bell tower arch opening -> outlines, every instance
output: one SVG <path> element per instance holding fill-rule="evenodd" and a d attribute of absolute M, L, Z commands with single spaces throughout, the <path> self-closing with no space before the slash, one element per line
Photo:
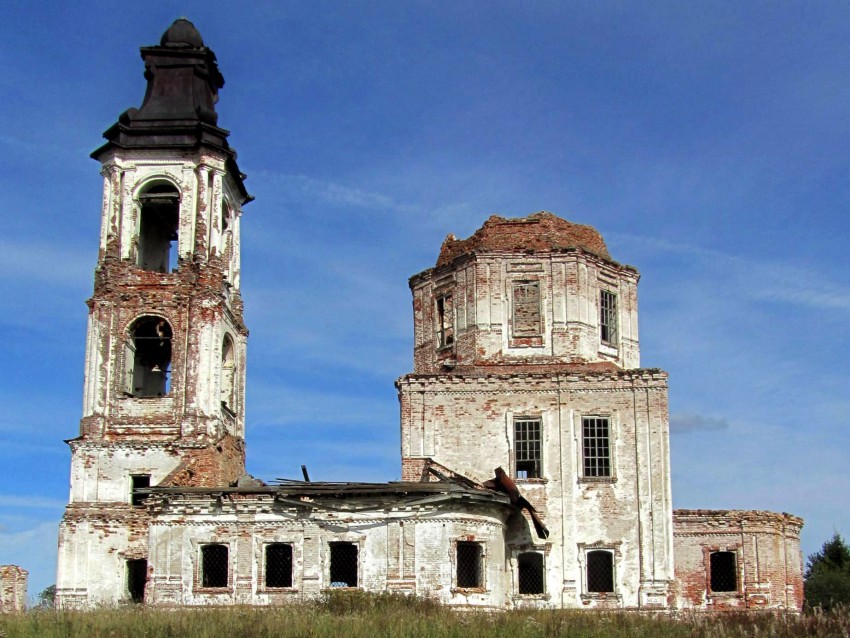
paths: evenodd
<path fill-rule="evenodd" d="M 145 189 L 139 196 L 139 216 L 136 252 L 136 265 L 143 270 L 162 273 L 166 273 L 179 262 L 176 257 L 180 211 L 180 196 L 178 191 L 171 183 L 157 183 Z"/>
<path fill-rule="evenodd" d="M 125 345 L 124 368 L 125 380 L 124 393 L 139 398 L 160 397 L 166 395 L 170 390 L 170 381 L 173 331 L 170 325 L 165 319 L 155 316 L 146 316 L 140 318 L 133 323 L 128 331 Z"/>

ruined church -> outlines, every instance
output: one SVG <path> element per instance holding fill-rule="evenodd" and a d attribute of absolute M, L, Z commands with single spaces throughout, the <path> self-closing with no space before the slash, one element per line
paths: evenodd
<path fill-rule="evenodd" d="M 244 207 L 252 200 L 215 109 L 224 81 L 214 56 L 190 21 L 179 19 L 167 29 L 158 45 L 141 48 L 147 86 L 142 105 L 122 113 L 92 157 L 102 164 L 103 187 L 98 260 L 88 311 L 83 410 L 78 436 L 67 441 L 71 451 L 70 496 L 59 531 L 57 603 L 66 609 L 129 601 L 162 606 L 269 605 L 301 600 L 338 588 L 430 596 L 449 606 L 495 609 L 530 607 L 645 609 L 800 609 L 802 602 L 801 519 L 786 513 L 672 509 L 667 373 L 640 367 L 636 268 L 614 261 L 598 231 L 542 212 L 522 218 L 491 217 L 468 239 L 446 238 L 433 265 L 412 277 L 413 371 L 395 381 L 400 404 L 401 482 L 376 483 L 284 481 L 268 484 L 245 474 L 245 371 L 247 331 L 240 288 L 240 234 Z"/>

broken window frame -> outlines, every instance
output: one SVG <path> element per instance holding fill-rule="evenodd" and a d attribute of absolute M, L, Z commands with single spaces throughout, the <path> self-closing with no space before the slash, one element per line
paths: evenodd
<path fill-rule="evenodd" d="M 585 551 L 585 593 L 592 595 L 616 594 L 616 583 L 615 554 L 613 550 L 604 548 L 596 548 Z"/>
<path fill-rule="evenodd" d="M 266 543 L 263 552 L 264 563 L 263 582 L 265 589 L 292 589 L 294 585 L 294 553 L 292 544 L 284 542 Z M 283 555 L 276 557 L 271 555 L 280 551 Z"/>
<path fill-rule="evenodd" d="M 169 181 L 160 180 L 148 185 L 137 195 L 138 217 L 135 240 L 135 265 L 144 271 L 164 274 L 172 271 L 172 261 L 175 268 L 179 259 L 178 246 L 181 198 L 179 188 Z"/>
<path fill-rule="evenodd" d="M 730 595 L 739 593 L 740 580 L 738 572 L 738 557 L 737 552 L 726 550 L 710 551 L 708 558 L 708 578 L 709 590 L 711 594 Z M 721 561 L 727 561 L 723 565 Z M 725 585 L 731 581 L 731 585 Z"/>
<path fill-rule="evenodd" d="M 123 347 L 123 366 L 121 370 L 121 389 L 125 395 L 145 399 L 167 396 L 171 390 L 170 378 L 173 358 L 173 329 L 166 319 L 157 315 L 144 315 L 135 319 L 127 330 Z M 156 341 L 162 350 L 158 353 Z"/>
<path fill-rule="evenodd" d="M 230 547 L 224 543 L 208 543 L 199 546 L 198 579 L 198 585 L 200 589 L 227 590 L 230 586 L 231 581 L 230 564 Z"/>
<path fill-rule="evenodd" d="M 439 294 L 435 298 L 435 311 L 436 325 L 437 349 L 445 349 L 453 346 L 455 341 L 454 329 L 455 325 L 454 306 L 452 293 Z"/>
<path fill-rule="evenodd" d="M 359 587 L 360 571 L 360 548 L 357 542 L 343 541 L 333 541 L 328 543 L 328 584 L 331 589 L 354 589 Z"/>
<path fill-rule="evenodd" d="M 600 333 L 600 339 L 603 344 L 613 347 L 617 346 L 619 337 L 618 332 L 618 302 L 617 293 L 607 289 L 600 289 L 599 321 Z"/>
<path fill-rule="evenodd" d="M 484 544 L 476 541 L 457 540 L 455 544 L 455 585 L 457 590 L 485 590 L 485 567 Z"/>
<path fill-rule="evenodd" d="M 536 551 L 527 551 L 517 554 L 517 594 L 525 596 L 537 596 L 545 594 L 545 562 L 543 553 Z"/>
<path fill-rule="evenodd" d="M 514 476 L 518 479 L 538 479 L 543 478 L 542 469 L 542 417 L 528 417 L 514 417 L 513 421 L 514 429 Z"/>
<path fill-rule="evenodd" d="M 612 420 L 609 416 L 590 415 L 581 417 L 582 455 L 582 478 L 590 481 L 597 480 L 607 481 L 615 479 L 614 470 L 612 436 Z"/>
<path fill-rule="evenodd" d="M 543 333 L 543 319 L 541 282 L 538 280 L 523 280 L 511 282 L 511 338 L 516 339 L 542 337 Z M 518 325 L 517 316 L 518 307 L 522 304 L 527 304 L 531 309 L 531 302 L 527 301 L 529 297 L 528 293 L 531 289 L 536 290 L 537 303 L 533 313 L 536 313 L 537 323 L 536 327 L 528 328 L 521 330 Z M 517 301 L 519 296 L 526 297 L 526 300 Z"/>
<path fill-rule="evenodd" d="M 137 490 L 151 487 L 151 474 L 130 474 L 130 504 L 135 507 L 140 507 L 144 505 L 144 502 L 148 495 L 139 493 Z"/>

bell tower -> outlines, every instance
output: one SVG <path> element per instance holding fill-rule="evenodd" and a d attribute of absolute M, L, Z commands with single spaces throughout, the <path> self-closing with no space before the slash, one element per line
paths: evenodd
<path fill-rule="evenodd" d="M 69 440 L 72 456 L 70 500 L 60 529 L 57 597 L 65 607 L 143 597 L 147 550 L 146 517 L 141 488 L 158 485 L 227 486 L 244 474 L 244 398 L 247 331 L 240 292 L 240 227 L 242 206 L 251 201 L 226 131 L 218 126 L 215 105 L 224 82 L 215 57 L 191 22 L 181 17 L 163 35 L 159 45 L 141 48 L 147 89 L 141 107 L 126 110 L 104 134 L 106 142 L 91 155 L 102 164 L 103 188 L 100 241 L 93 294 L 89 301 L 83 408 L 79 437 Z"/>

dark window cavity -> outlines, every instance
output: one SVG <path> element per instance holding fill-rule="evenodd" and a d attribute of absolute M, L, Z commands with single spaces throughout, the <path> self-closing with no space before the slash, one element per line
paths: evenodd
<path fill-rule="evenodd" d="M 202 561 L 201 570 L 201 586 L 207 588 L 222 588 L 228 586 L 228 546 L 219 544 L 204 545 L 201 549 L 201 557 Z"/>
<path fill-rule="evenodd" d="M 613 555 L 610 551 L 600 550 L 595 550 L 587 553 L 587 591 L 593 593 L 610 593 L 614 591 L 613 560 Z"/>
<path fill-rule="evenodd" d="M 293 557 L 292 546 L 288 544 L 275 543 L 266 546 L 265 551 L 265 586 L 269 588 L 287 588 L 292 587 L 292 573 Z"/>
<path fill-rule="evenodd" d="M 137 249 L 137 265 L 144 270 L 163 273 L 168 273 L 171 265 L 177 262 L 172 253 L 175 252 L 179 220 L 179 194 L 175 187 L 169 184 L 160 184 L 149 189 L 139 197 L 141 208 Z"/>
<path fill-rule="evenodd" d="M 606 290 L 600 292 L 600 338 L 603 343 L 611 345 L 616 345 L 618 340 L 617 309 L 617 294 Z"/>
<path fill-rule="evenodd" d="M 356 544 L 347 542 L 335 542 L 330 544 L 330 575 L 331 587 L 346 587 L 353 588 L 358 586 L 358 547 Z"/>
<path fill-rule="evenodd" d="M 457 588 L 482 588 L 482 548 L 480 543 L 475 542 L 459 541 L 456 547 L 457 569 Z"/>
<path fill-rule="evenodd" d="M 516 478 L 542 478 L 541 457 L 541 419 L 519 418 L 514 420 Z"/>
<path fill-rule="evenodd" d="M 544 593 L 544 580 L 543 555 L 538 552 L 525 552 L 518 555 L 518 588 L 520 594 L 540 594 Z"/>
<path fill-rule="evenodd" d="M 439 348 L 450 346 L 454 343 L 454 321 L 453 300 L 452 295 L 444 295 L 436 298 L 437 322 L 437 340 Z"/>
<path fill-rule="evenodd" d="M 135 603 L 140 603 L 144 602 L 144 595 L 147 577 L 147 559 L 134 559 L 126 561 L 127 581 L 127 589 L 131 601 Z"/>
<path fill-rule="evenodd" d="M 136 321 L 130 330 L 125 344 L 124 361 L 124 392 L 135 397 L 158 397 L 167 394 L 170 389 L 169 380 L 172 352 L 172 330 L 168 322 L 159 317 L 143 317 Z"/>
<path fill-rule="evenodd" d="M 517 282 L 512 285 L 512 336 L 516 338 L 540 336 L 542 332 L 542 327 L 540 301 L 540 291 L 539 282 Z"/>
<path fill-rule="evenodd" d="M 583 468 L 585 477 L 611 477 L 610 431 L 608 418 L 598 417 L 586 417 L 582 419 L 583 441 Z"/>
<path fill-rule="evenodd" d="M 140 489 L 150 487 L 150 475 L 131 475 L 131 504 L 134 506 L 141 506 L 148 495 L 139 492 Z"/>
<path fill-rule="evenodd" d="M 226 335 L 223 341 L 222 348 L 221 375 L 221 403 L 232 411 L 235 411 L 235 361 L 233 341 L 229 335 Z"/>
<path fill-rule="evenodd" d="M 738 590 L 736 557 L 735 552 L 721 551 L 719 552 L 714 552 L 710 554 L 710 584 L 712 592 L 735 592 Z"/>

